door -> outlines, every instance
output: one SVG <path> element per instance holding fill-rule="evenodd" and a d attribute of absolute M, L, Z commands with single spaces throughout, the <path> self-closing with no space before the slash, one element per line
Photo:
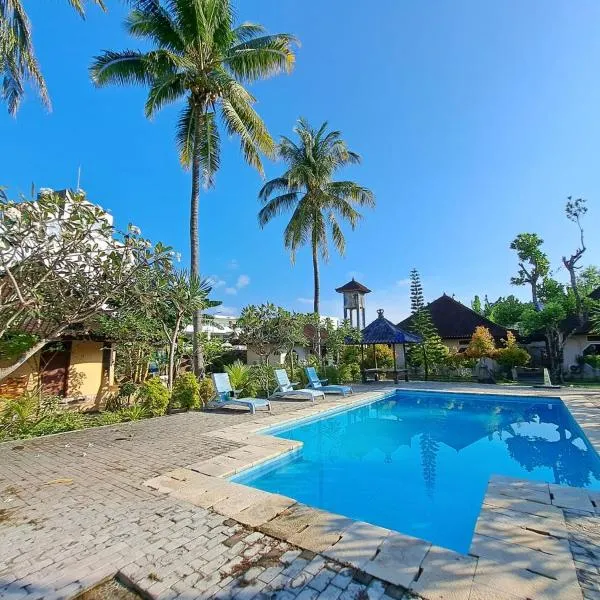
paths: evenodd
<path fill-rule="evenodd" d="M 71 343 L 69 342 L 48 345 L 42 352 L 40 359 L 40 375 L 42 391 L 46 394 L 64 397 L 67 393 L 68 373 L 70 363 Z"/>

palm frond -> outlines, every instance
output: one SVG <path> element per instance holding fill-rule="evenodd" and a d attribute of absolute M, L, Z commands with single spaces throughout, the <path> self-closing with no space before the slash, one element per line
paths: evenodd
<path fill-rule="evenodd" d="M 258 218 L 261 229 L 275 217 L 283 212 L 292 208 L 297 202 L 298 196 L 298 192 L 289 192 L 273 198 L 269 201 L 265 205 L 259 212 Z"/>
<path fill-rule="evenodd" d="M 139 51 L 126 50 L 121 52 L 110 51 L 106 51 L 101 55 L 95 57 L 90 68 L 90 72 L 92 80 L 96 86 L 103 86 L 109 84 L 117 84 L 121 85 L 132 84 L 151 84 L 152 80 L 152 68 L 145 54 Z"/>
<path fill-rule="evenodd" d="M 189 168 L 191 164 L 194 152 L 196 121 L 197 116 L 191 103 L 188 102 L 187 106 L 181 111 L 177 124 L 176 135 L 176 143 L 178 148 L 181 165 L 185 168 Z"/>
<path fill-rule="evenodd" d="M 174 102 L 182 98 L 186 94 L 187 90 L 183 76 L 178 72 L 173 74 L 168 74 L 155 80 L 151 85 L 145 106 L 145 113 L 148 118 L 152 118 L 156 112 L 166 105 Z"/>
<path fill-rule="evenodd" d="M 202 172 L 202 179 L 205 187 L 212 187 L 214 184 L 214 177 L 220 166 L 220 138 L 214 112 L 212 112 L 203 114 L 198 117 L 199 124 L 197 132 L 198 138 L 196 141 L 196 151 L 199 158 Z"/>
<path fill-rule="evenodd" d="M 290 73 L 295 63 L 295 56 L 292 46 L 298 42 L 294 36 L 287 34 L 264 36 L 246 41 L 231 48 L 225 60 L 228 67 L 236 76 L 246 81 L 253 81 L 259 78 L 263 79 L 284 72 Z"/>
<path fill-rule="evenodd" d="M 265 33 L 265 28 L 261 25 L 256 23 L 246 22 L 237 27 L 232 31 L 233 37 L 236 43 L 240 43 L 248 41 L 260 35 Z"/>
<path fill-rule="evenodd" d="M 126 19 L 125 24 L 128 31 L 133 37 L 147 38 L 155 42 L 157 46 L 167 48 L 176 51 L 183 52 L 185 48 L 185 41 L 168 11 L 157 2 L 148 2 L 143 9 L 135 9 L 131 11 Z"/>
<path fill-rule="evenodd" d="M 283 177 L 276 178 L 269 181 L 265 183 L 259 192 L 259 198 L 263 203 L 267 203 L 269 198 L 273 192 L 280 191 L 286 192 L 291 190 L 286 175 L 281 176 Z"/>

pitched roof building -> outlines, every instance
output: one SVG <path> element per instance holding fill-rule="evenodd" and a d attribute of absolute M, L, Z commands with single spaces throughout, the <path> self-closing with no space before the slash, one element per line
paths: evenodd
<path fill-rule="evenodd" d="M 477 326 L 485 326 L 498 343 L 507 337 L 508 330 L 474 311 L 448 295 L 444 294 L 427 305 L 432 320 L 440 336 L 447 346 L 460 351 L 465 349 L 469 342 Z M 411 331 L 413 315 L 398 323 L 398 327 Z"/>

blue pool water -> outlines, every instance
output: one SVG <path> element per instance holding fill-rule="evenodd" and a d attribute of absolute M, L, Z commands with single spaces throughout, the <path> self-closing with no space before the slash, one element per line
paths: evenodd
<path fill-rule="evenodd" d="M 303 441 L 302 452 L 236 476 L 233 480 L 264 490 L 282 494 L 309 505 L 399 531 L 463 553 L 468 551 L 490 474 L 496 474 L 600 490 L 600 458 L 561 401 L 553 399 L 398 391 L 380 401 L 272 433 L 280 437 Z"/>

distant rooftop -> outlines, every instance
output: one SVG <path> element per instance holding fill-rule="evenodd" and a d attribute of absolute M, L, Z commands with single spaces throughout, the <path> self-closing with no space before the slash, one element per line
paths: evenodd
<path fill-rule="evenodd" d="M 352 280 L 340 287 L 334 290 L 339 293 L 357 291 L 366 294 L 372 291 L 362 284 L 358 282 L 352 277 Z"/>

